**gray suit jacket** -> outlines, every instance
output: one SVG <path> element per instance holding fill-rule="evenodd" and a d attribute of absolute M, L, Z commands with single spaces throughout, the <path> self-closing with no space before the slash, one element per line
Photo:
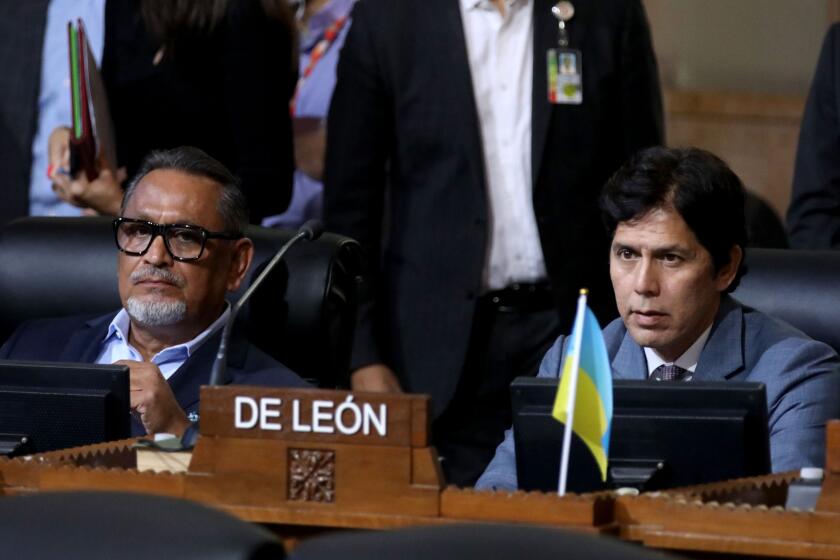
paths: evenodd
<path fill-rule="evenodd" d="M 747 381 L 764 383 L 767 391 L 772 468 L 776 473 L 806 466 L 823 466 L 825 450 L 825 422 L 840 417 L 840 359 L 828 345 L 813 340 L 794 328 L 762 313 L 742 306 L 727 295 L 723 300 L 708 340 L 702 352 L 693 379 L 700 381 Z M 620 318 L 609 324 L 603 331 L 614 379 L 647 379 L 647 367 L 643 349 L 628 334 Z M 512 430 L 508 430 L 493 459 L 476 484 L 477 488 L 494 488 L 515 489 L 517 485 L 516 463 Z M 539 377 L 555 377 L 562 354 L 564 337 L 560 337 L 546 355 L 540 367 Z"/>

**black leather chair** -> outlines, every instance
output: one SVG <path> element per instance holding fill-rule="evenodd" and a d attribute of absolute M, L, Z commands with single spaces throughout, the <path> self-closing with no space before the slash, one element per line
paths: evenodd
<path fill-rule="evenodd" d="M 242 310 L 238 328 L 244 328 L 252 342 L 305 378 L 316 380 L 321 387 L 346 385 L 356 309 L 356 280 L 359 270 L 358 243 L 348 238 L 326 233 L 316 241 L 300 243 L 294 247 Z M 109 218 L 22 218 L 9 224 L 0 231 L 0 341 L 4 341 L 20 323 L 28 319 L 85 314 L 107 313 L 120 307 L 116 275 L 117 251 Z M 246 233 L 255 243 L 255 258 L 247 277 L 235 300 L 293 232 L 251 226 Z"/>
<path fill-rule="evenodd" d="M 345 533 L 313 538 L 302 542 L 290 554 L 290 558 L 296 560 L 332 560 L 338 558 L 350 560 L 372 559 L 383 560 L 469 559 L 474 558 L 506 560 L 550 560 L 565 559 L 588 560 L 660 559 L 673 558 L 611 537 L 599 537 L 566 530 L 522 525 L 474 524 L 408 528 L 392 531 L 361 533 Z"/>
<path fill-rule="evenodd" d="M 787 232 L 781 219 L 774 209 L 761 197 L 747 190 L 745 198 L 745 215 L 748 237 L 748 246 L 753 247 L 774 248 L 783 249 L 788 248 Z"/>
<path fill-rule="evenodd" d="M 285 557 L 284 548 L 275 536 L 266 529 L 194 502 L 150 495 L 121 492 L 51 492 L 36 495 L 5 497 L 0 501 L 0 540 L 4 557 L 23 560 L 48 558 L 121 559 L 140 559 L 156 558 L 248 560 L 281 559 Z"/>
<path fill-rule="evenodd" d="M 828 344 L 840 353 L 840 251 L 811 251 L 747 248 L 745 260 L 747 270 L 733 296 L 744 304 L 787 322 L 814 338 Z"/>

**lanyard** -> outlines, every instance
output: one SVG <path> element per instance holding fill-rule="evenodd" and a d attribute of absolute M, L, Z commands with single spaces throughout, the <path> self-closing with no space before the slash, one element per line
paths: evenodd
<path fill-rule="evenodd" d="M 290 104 L 290 112 L 293 117 L 295 115 L 297 98 L 300 90 L 305 82 L 313 72 L 318 63 L 329 48 L 334 43 L 346 22 L 348 18 L 346 15 L 338 18 L 325 30 L 323 37 L 315 46 L 311 52 L 308 64 L 299 77 L 294 95 Z"/>

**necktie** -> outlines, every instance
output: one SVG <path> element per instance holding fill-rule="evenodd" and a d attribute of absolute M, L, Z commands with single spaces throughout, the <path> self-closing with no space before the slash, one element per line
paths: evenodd
<path fill-rule="evenodd" d="M 658 381 L 690 381 L 692 377 L 692 372 L 674 364 L 663 364 L 656 368 L 651 375 L 651 379 Z"/>

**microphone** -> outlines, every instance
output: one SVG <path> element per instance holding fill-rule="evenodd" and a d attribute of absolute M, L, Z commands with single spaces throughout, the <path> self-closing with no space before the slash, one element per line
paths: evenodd
<path fill-rule="evenodd" d="M 220 385 L 226 383 L 227 348 L 233 326 L 238 313 L 243 306 L 268 275 L 282 259 L 291 247 L 300 241 L 313 241 L 319 238 L 324 230 L 322 223 L 314 219 L 306 222 L 298 229 L 294 236 L 287 241 L 277 252 L 267 264 L 260 274 L 232 307 L 230 315 L 224 327 L 217 353 L 212 369 L 209 383 L 211 386 Z"/>

